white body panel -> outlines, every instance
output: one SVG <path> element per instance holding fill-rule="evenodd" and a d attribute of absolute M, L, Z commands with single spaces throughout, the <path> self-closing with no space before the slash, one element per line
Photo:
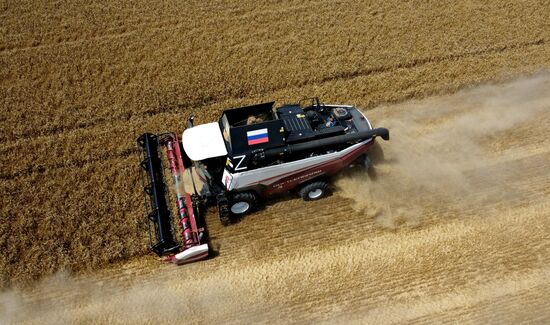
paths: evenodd
<path fill-rule="evenodd" d="M 224 172 L 224 176 L 223 183 L 229 191 L 235 189 L 243 188 L 260 183 L 265 185 L 269 185 L 275 183 L 282 178 L 291 175 L 293 172 L 298 173 L 304 169 L 311 168 L 317 165 L 321 165 L 344 156 L 357 148 L 366 144 L 373 140 L 372 138 L 353 145 L 345 149 L 340 151 L 312 157 L 285 163 L 231 174 L 226 169 Z"/>
<path fill-rule="evenodd" d="M 182 137 L 182 144 L 186 154 L 191 160 L 196 161 L 204 160 L 205 159 L 227 155 L 227 151 L 220 128 L 217 122 L 203 124 L 184 130 Z"/>

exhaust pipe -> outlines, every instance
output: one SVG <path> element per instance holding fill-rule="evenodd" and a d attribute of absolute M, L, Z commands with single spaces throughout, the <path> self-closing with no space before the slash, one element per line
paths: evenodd
<path fill-rule="evenodd" d="M 252 158 L 255 160 L 259 160 L 271 157 L 279 156 L 297 152 L 319 148 L 336 144 L 350 142 L 365 140 L 379 136 L 386 141 L 389 140 L 389 130 L 385 128 L 377 128 L 366 131 L 343 135 L 300 143 L 288 145 L 281 147 L 267 150 L 259 149 Z"/>
<path fill-rule="evenodd" d="M 310 141 L 305 143 L 300 143 L 287 146 L 291 152 L 296 152 L 316 148 L 327 146 L 340 143 L 351 142 L 355 141 L 364 140 L 378 136 L 382 137 L 385 141 L 389 140 L 389 130 L 385 128 L 377 128 L 366 131 L 348 134 L 317 140 Z"/>

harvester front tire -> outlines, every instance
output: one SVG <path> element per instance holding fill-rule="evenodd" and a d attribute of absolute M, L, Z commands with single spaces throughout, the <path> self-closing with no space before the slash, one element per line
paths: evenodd
<path fill-rule="evenodd" d="M 236 217 L 237 218 L 245 215 L 251 212 L 256 208 L 258 203 L 256 195 L 248 192 L 238 193 L 233 196 L 230 201 L 229 207 L 229 211 L 232 217 Z"/>
<path fill-rule="evenodd" d="M 311 201 L 318 200 L 322 198 L 327 196 L 329 192 L 329 187 L 327 182 L 321 181 L 317 181 L 304 185 L 299 191 L 299 195 L 306 201 Z"/>

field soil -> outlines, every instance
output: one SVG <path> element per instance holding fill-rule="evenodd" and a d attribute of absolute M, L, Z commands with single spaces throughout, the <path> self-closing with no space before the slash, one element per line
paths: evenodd
<path fill-rule="evenodd" d="M 156 323 L 163 321 L 207 323 L 297 322 L 416 323 L 435 322 L 550 323 L 550 97 L 550 11 L 545 0 L 505 4 L 499 1 L 475 2 L 299 1 L 150 2 L 72 1 L 61 3 L 34 0 L 0 4 L 0 51 L 0 218 L 0 323 Z M 135 138 L 140 132 L 182 131 L 187 117 L 195 114 L 198 123 L 212 121 L 226 108 L 272 100 L 282 103 L 319 95 L 324 102 L 353 104 L 362 109 L 375 125 L 390 128 L 391 140 L 380 143 L 385 157 L 370 174 L 351 170 L 334 180 L 333 195 L 318 202 L 304 202 L 290 195 L 268 202 L 262 210 L 229 227 L 220 226 L 215 209 L 208 211 L 207 223 L 217 257 L 181 267 L 164 264 L 148 253 Z"/>

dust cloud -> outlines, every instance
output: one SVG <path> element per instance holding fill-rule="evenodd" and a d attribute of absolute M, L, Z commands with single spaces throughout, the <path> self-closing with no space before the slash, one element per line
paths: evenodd
<path fill-rule="evenodd" d="M 242 289 L 227 278 L 219 278 L 214 281 L 203 281 L 195 279 L 190 283 L 180 278 L 166 278 L 156 279 L 150 276 L 135 279 L 131 282 L 118 280 L 112 274 L 109 278 L 93 277 L 75 277 L 66 272 L 61 272 L 36 283 L 31 291 L 14 289 L 0 292 L 0 324 L 24 323 L 49 324 L 97 323 L 156 323 L 176 322 L 185 319 L 199 319 L 205 314 L 215 319 L 217 314 L 221 319 L 231 311 L 240 310 L 238 321 L 246 322 L 257 321 L 264 315 L 268 315 L 268 310 L 263 308 L 265 304 L 262 297 L 251 297 L 249 293 L 244 294 Z"/>
<path fill-rule="evenodd" d="M 365 114 L 378 126 L 384 126 L 390 130 L 391 140 L 387 142 L 380 140 L 384 152 L 383 158 L 369 175 L 363 172 L 345 176 L 337 180 L 338 193 L 345 197 L 353 199 L 355 208 L 374 218 L 377 224 L 385 228 L 394 229 L 404 224 L 413 228 L 437 217 L 466 215 L 470 211 L 488 209 L 495 205 L 520 202 L 527 191 L 518 191 L 513 181 L 522 177 L 521 165 L 506 163 L 516 158 L 507 156 L 505 148 L 513 143 L 514 137 L 529 138 L 528 123 L 550 112 L 550 73 L 543 73 L 502 84 L 483 85 L 450 95 L 378 108 Z M 425 211 L 432 211 L 430 216 Z"/>

